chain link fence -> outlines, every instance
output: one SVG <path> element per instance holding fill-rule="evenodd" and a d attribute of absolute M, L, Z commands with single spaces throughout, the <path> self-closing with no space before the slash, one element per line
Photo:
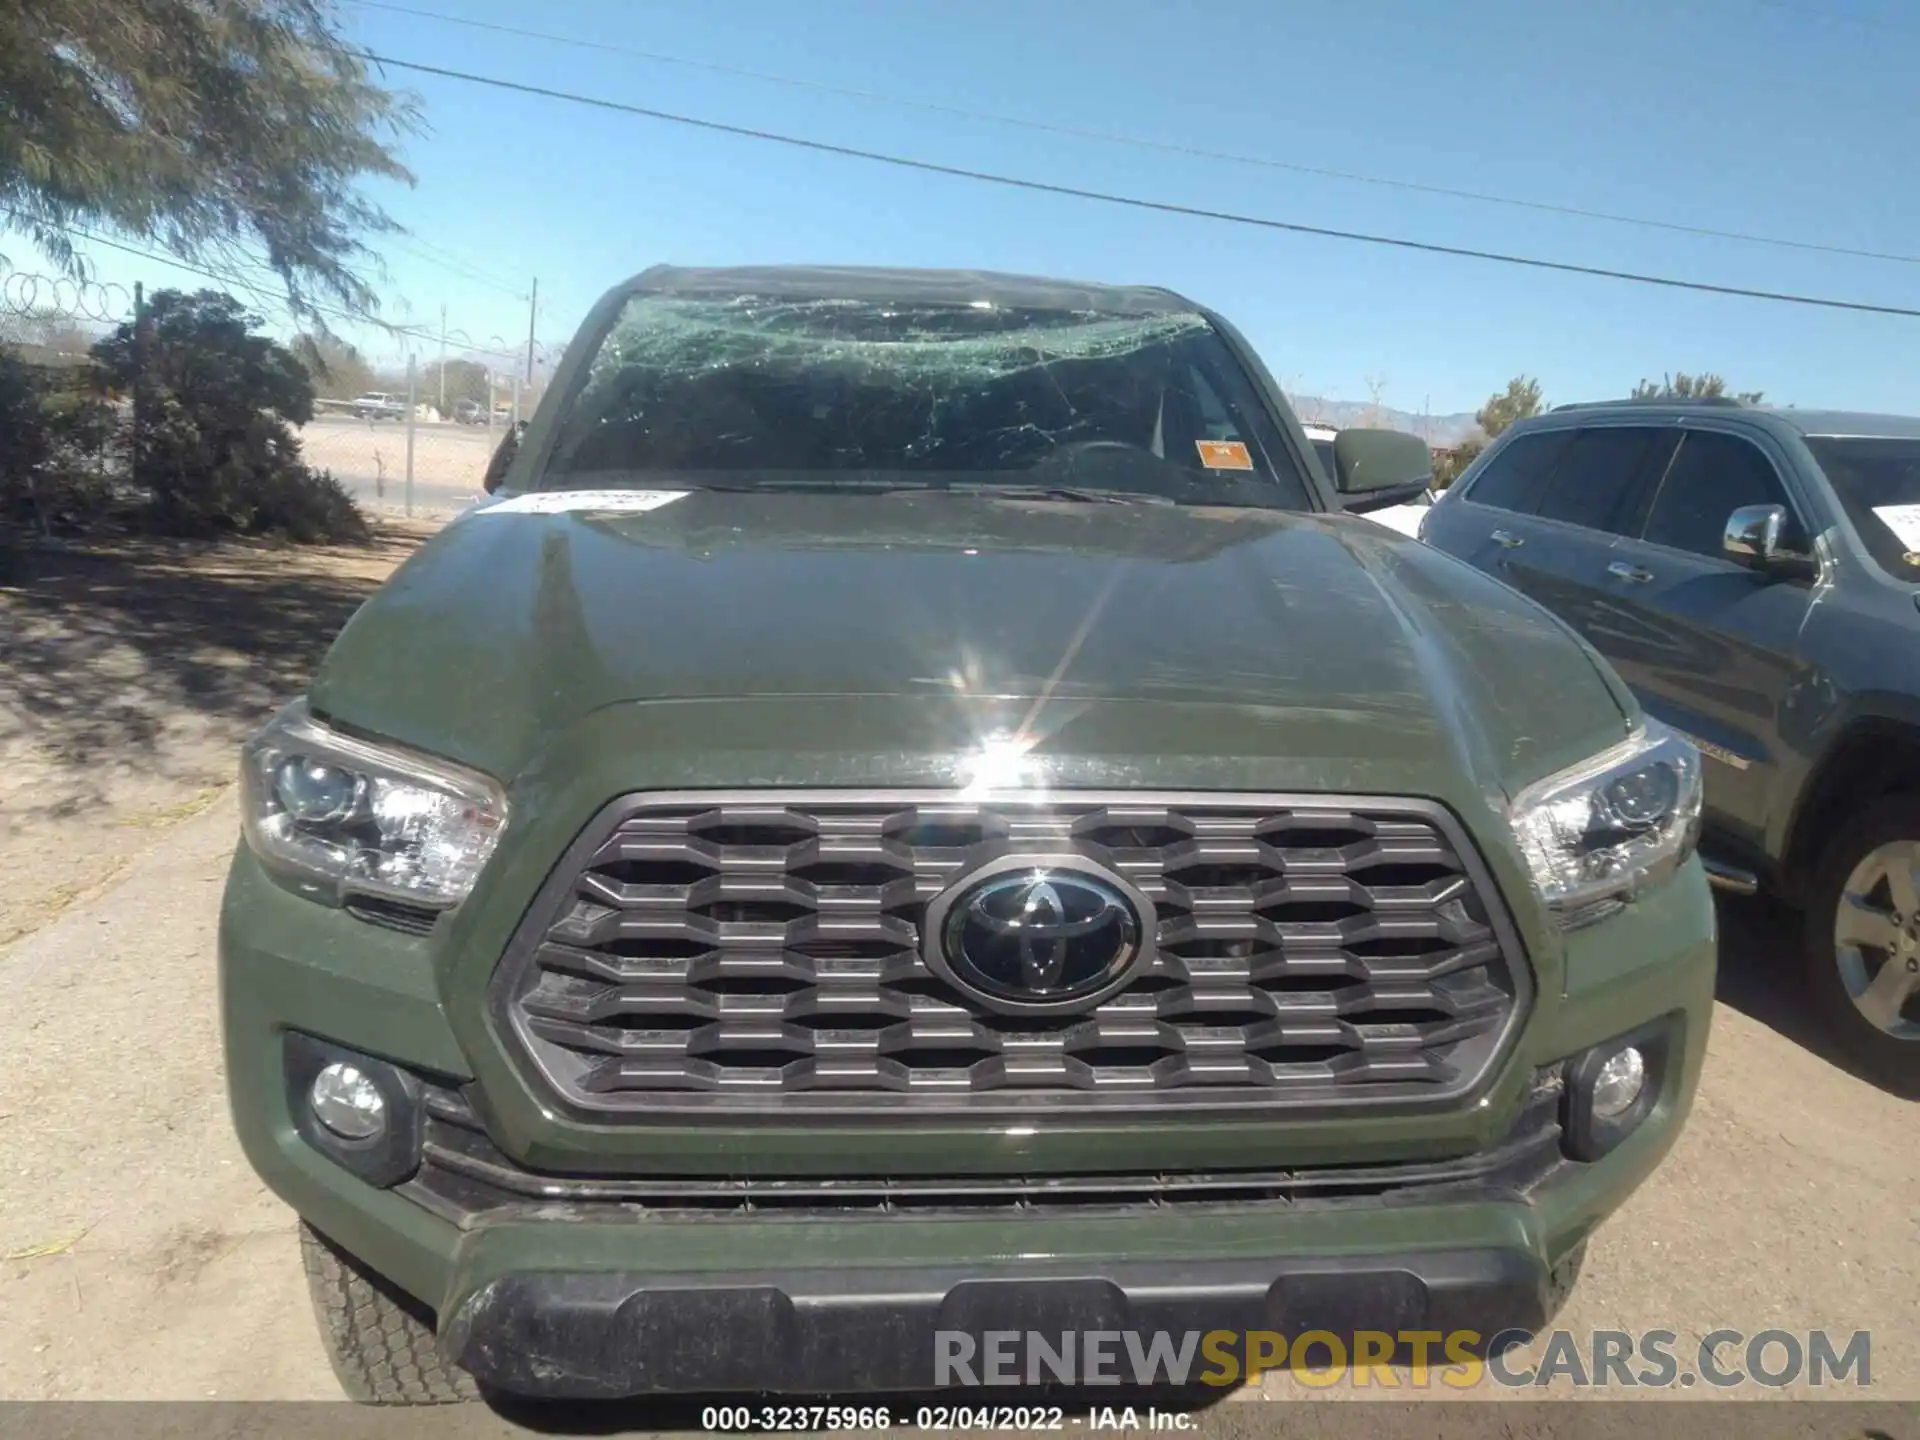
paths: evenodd
<path fill-rule="evenodd" d="M 477 337 L 461 329 L 396 331 L 405 358 L 369 369 L 369 385 L 363 390 L 336 385 L 318 402 L 314 419 L 300 431 L 306 462 L 333 475 L 363 506 L 376 511 L 433 517 L 457 513 L 480 498 L 486 468 L 509 430 L 529 417 L 562 354 L 562 346 L 537 341 L 516 346 L 497 335 Z"/>
<path fill-rule="evenodd" d="M 437 327 L 377 331 L 390 348 L 381 362 L 367 361 L 348 349 L 352 370 L 323 380 L 312 420 L 296 429 L 302 459 L 311 469 L 328 472 L 367 512 L 433 518 L 454 515 L 479 499 L 486 468 L 510 428 L 530 412 L 560 355 L 560 347 Z M 138 289 L 10 270 L 0 276 L 0 359 L 40 393 L 88 390 L 91 347 L 143 313 Z M 116 484 L 125 484 L 134 412 L 132 395 L 112 395 L 106 399 L 108 430 L 87 436 L 88 455 L 64 457 Z"/>
<path fill-rule="evenodd" d="M 329 472 L 366 510 L 441 519 L 466 508 L 482 495 L 481 484 L 491 458 L 510 427 L 520 418 L 522 397 L 518 373 L 505 377 L 489 369 L 484 384 L 500 397 L 489 407 L 483 394 L 448 397 L 443 411 L 438 386 L 425 383 L 418 361 L 410 368 L 411 384 L 386 380 L 394 388 L 369 390 L 357 396 L 319 402 L 313 419 L 299 430 L 303 456 L 311 467 Z"/>

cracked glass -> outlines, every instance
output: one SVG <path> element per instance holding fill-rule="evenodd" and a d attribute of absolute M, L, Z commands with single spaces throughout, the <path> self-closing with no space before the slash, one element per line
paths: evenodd
<path fill-rule="evenodd" d="M 1048 491 L 1061 498 L 1312 509 L 1307 490 L 1247 372 L 1204 314 L 1179 311 L 1135 315 L 1011 306 L 823 298 L 703 297 L 642 292 L 628 301 L 581 375 L 563 413 L 539 488 L 570 489 L 627 485 L 728 489 Z"/>

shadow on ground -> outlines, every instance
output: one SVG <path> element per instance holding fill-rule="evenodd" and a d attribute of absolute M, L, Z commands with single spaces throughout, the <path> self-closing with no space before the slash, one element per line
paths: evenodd
<path fill-rule="evenodd" d="M 170 765 L 164 742 L 183 725 L 200 733 L 242 735 L 301 689 L 335 634 L 389 571 L 419 543 L 419 535 L 384 529 L 367 549 L 283 549 L 262 544 L 129 541 L 67 550 L 15 552 L 0 594 L 0 753 L 49 772 L 53 782 L 8 807 L 14 816 L 72 814 L 91 800 L 103 770 Z"/>
<path fill-rule="evenodd" d="M 1716 998 L 1853 1077 L 1883 1089 L 1889 1088 L 1865 1073 L 1836 1043 L 1808 997 L 1799 943 L 1804 924 L 1801 914 L 1778 900 L 1763 896 L 1741 897 L 1716 895 L 1720 927 L 1719 962 Z"/>

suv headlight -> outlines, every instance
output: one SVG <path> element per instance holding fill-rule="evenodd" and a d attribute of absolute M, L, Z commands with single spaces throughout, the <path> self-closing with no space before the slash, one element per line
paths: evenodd
<path fill-rule="evenodd" d="M 505 794 L 493 780 L 450 763 L 342 734 L 312 718 L 303 700 L 285 708 L 242 748 L 243 828 L 249 845 L 262 862 L 299 881 L 316 897 L 339 903 L 351 895 L 378 896 L 429 908 L 450 908 L 465 898 L 494 848 L 506 820 Z"/>
<path fill-rule="evenodd" d="M 1624 743 L 1528 787 L 1512 802 L 1510 821 L 1539 893 L 1561 925 L 1570 928 L 1602 917 L 1648 884 L 1674 872 L 1693 852 L 1698 839 L 1702 797 L 1701 760 L 1693 744 L 1651 718 Z"/>

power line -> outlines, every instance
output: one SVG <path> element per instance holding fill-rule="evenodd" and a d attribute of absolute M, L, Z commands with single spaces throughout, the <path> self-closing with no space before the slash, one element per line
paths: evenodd
<path fill-rule="evenodd" d="M 955 117 L 1192 158 L 1206 159 L 1387 188 L 1708 238 L 1904 264 L 1920 264 L 1920 256 L 1728 230 L 1335 169 L 1163 141 L 1117 132 L 1066 125 L 697 60 L 603 41 L 590 40 L 426 10 L 382 0 L 348 0 L 361 8 L 388 12 L 526 39 L 533 39 L 712 73 Z"/>
<path fill-rule="evenodd" d="M 1908 27 L 1891 24 L 1877 18 L 1848 14 L 1788 3 L 1783 0 L 1750 0 L 1753 4 L 1785 13 L 1823 21 L 1843 23 L 1894 34 L 1916 35 L 1920 32 Z M 366 0 L 355 0 L 356 4 Z"/>
<path fill-rule="evenodd" d="M 486 285 L 508 294 L 518 300 L 527 300 L 526 289 L 462 259 L 443 248 L 433 244 L 418 236 L 412 236 L 405 242 L 391 239 L 387 242 L 423 261 L 469 281 Z"/>
<path fill-rule="evenodd" d="M 695 128 L 903 168 L 1014 188 L 1169 214 L 1556 272 L 1819 308 L 1920 318 L 1920 309 L 1703 282 L 1306 224 L 1179 204 L 994 173 L 869 150 L 686 115 L 369 53 L 367 59 L 383 65 Z"/>
<path fill-rule="evenodd" d="M 222 273 L 167 255 L 143 249 L 73 226 L 61 226 L 70 234 L 89 243 L 164 265 L 241 290 L 262 303 L 274 304 L 274 298 L 255 285 L 231 273 Z M 322 303 L 309 301 L 310 308 L 331 318 L 374 325 L 392 335 L 437 344 L 438 334 L 417 326 L 404 326 Z M 468 344 L 462 348 L 470 353 L 518 360 L 519 352 Z"/>

